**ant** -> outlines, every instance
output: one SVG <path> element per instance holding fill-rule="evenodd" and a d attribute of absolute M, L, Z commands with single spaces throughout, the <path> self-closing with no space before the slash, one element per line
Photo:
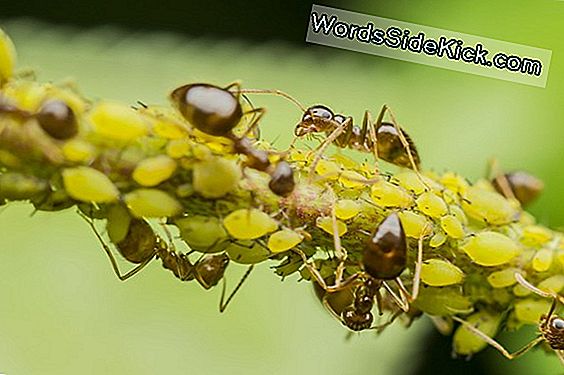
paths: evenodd
<path fill-rule="evenodd" d="M 285 161 L 281 160 L 273 167 L 266 151 L 254 149 L 247 135 L 255 129 L 265 112 L 265 108 L 253 108 L 243 113 L 240 98 L 242 91 L 239 83 L 233 83 L 224 88 L 209 84 L 201 83 L 183 85 L 174 90 L 170 95 L 172 102 L 187 121 L 199 130 L 209 135 L 225 137 L 233 141 L 235 152 L 247 156 L 246 166 L 267 173 L 272 177 L 269 183 L 270 190 L 280 196 L 288 196 L 294 190 L 295 184 L 292 167 Z M 245 133 L 240 137 L 236 136 L 232 131 L 243 117 L 252 114 L 256 114 Z"/>
<path fill-rule="evenodd" d="M 496 191 L 505 197 L 516 199 L 523 207 L 526 206 L 537 198 L 545 187 L 542 181 L 536 177 L 524 171 L 515 171 L 507 173 L 499 172 L 498 161 L 494 159 L 490 161 L 488 168 L 488 177 Z"/>
<path fill-rule="evenodd" d="M 3 97 L 0 100 L 0 113 L 12 116 L 23 120 L 36 119 L 42 129 L 51 137 L 58 140 L 66 140 L 75 136 L 78 132 L 78 123 L 75 115 L 73 111 L 64 101 L 56 99 L 48 100 L 44 102 L 36 113 L 33 113 L 19 108 L 6 101 Z"/>
<path fill-rule="evenodd" d="M 315 279 L 319 287 L 324 291 L 322 301 L 329 311 L 347 327 L 353 331 L 361 331 L 367 329 L 376 329 L 381 330 L 386 326 L 392 323 L 399 313 L 394 314 L 390 321 L 381 326 L 372 327 L 373 315 L 371 311 L 376 300 L 380 316 L 383 312 L 381 289 L 386 289 L 394 302 L 404 313 L 408 313 L 410 302 L 416 299 L 419 292 L 420 276 L 422 263 L 423 235 L 419 239 L 417 260 L 411 294 L 407 291 L 400 278 L 407 265 L 407 239 L 402 225 L 397 213 L 393 212 L 384 219 L 370 236 L 364 247 L 361 263 L 361 271 L 342 281 L 343 275 L 344 259 L 342 259 L 335 276 L 336 283 L 332 286 L 328 286 L 318 270 L 308 262 L 304 253 L 298 250 L 305 265 Z M 351 304 L 339 313 L 333 309 L 328 300 L 330 294 L 346 290 L 356 283 L 358 279 L 362 280 L 355 287 Z M 399 297 L 388 284 L 390 280 L 395 280 L 400 292 Z M 340 247 L 339 242 L 335 242 L 336 248 Z"/>
<path fill-rule="evenodd" d="M 295 128 L 294 133 L 297 138 L 324 132 L 328 136 L 318 149 L 320 156 L 329 144 L 333 144 L 340 148 L 349 148 L 364 152 L 373 153 L 377 161 L 379 158 L 397 166 L 410 168 L 417 171 L 420 165 L 420 158 L 414 143 L 406 132 L 399 127 L 392 111 L 387 105 L 383 105 L 375 122 L 371 122 L 371 112 L 365 110 L 362 126 L 354 125 L 352 117 L 334 113 L 331 109 L 323 105 L 315 105 L 307 108 L 289 94 L 279 90 L 257 89 L 241 89 L 239 92 L 253 94 L 270 94 L 284 97 L 297 106 L 303 113 L 302 118 Z M 383 122 L 386 112 L 390 114 L 391 122 Z M 314 170 L 318 159 L 312 163 Z"/>
<path fill-rule="evenodd" d="M 121 275 L 116 259 L 96 228 L 92 219 L 79 211 L 80 215 L 88 222 L 109 258 L 116 275 L 122 282 L 135 275 L 156 257 L 161 259 L 163 268 L 170 270 L 180 281 L 188 281 L 195 280 L 206 290 L 215 286 L 223 279 L 223 284 L 219 307 L 220 312 L 224 312 L 228 305 L 251 272 L 254 265 L 249 267 L 235 288 L 225 301 L 226 285 L 224 274 L 230 260 L 226 253 L 216 254 L 209 254 L 202 257 L 194 264 L 188 258 L 189 253 L 177 253 L 174 247 L 170 233 L 164 227 L 170 242 L 171 247 L 156 234 L 145 220 L 132 218 L 129 224 L 128 231 L 124 239 L 117 243 L 115 247 L 124 258 L 137 266 L 125 274 Z"/>
<path fill-rule="evenodd" d="M 564 329 L 564 319 L 556 314 L 555 314 L 557 303 L 564 304 L 564 298 L 556 293 L 546 292 L 534 286 L 524 279 L 520 273 L 516 272 L 514 276 L 517 281 L 524 287 L 542 297 L 553 299 L 548 314 L 541 316 L 538 326 L 539 333 L 536 338 L 520 349 L 513 353 L 509 352 L 499 343 L 473 325 L 455 316 L 452 318 L 456 321 L 460 323 L 467 329 L 479 337 L 497 350 L 507 358 L 511 360 L 519 357 L 527 352 L 539 344 L 545 342 L 553 349 L 564 366 Z"/>

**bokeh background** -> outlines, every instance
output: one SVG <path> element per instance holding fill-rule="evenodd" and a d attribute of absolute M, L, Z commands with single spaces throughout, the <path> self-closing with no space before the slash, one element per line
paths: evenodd
<path fill-rule="evenodd" d="M 505 169 L 526 169 L 546 181 L 546 192 L 531 209 L 540 222 L 554 228 L 564 227 L 563 187 L 564 91 L 564 2 L 552 0 L 472 1 L 333 1 L 320 3 L 360 12 L 553 50 L 547 88 L 539 88 L 404 62 L 306 44 L 304 40 L 311 2 L 220 1 L 210 0 L 203 2 L 165 0 L 146 5 L 125 2 L 1 1 L 0 25 L 15 39 L 21 67 L 33 67 L 41 81 L 75 80 L 85 96 L 128 102 L 165 103 L 168 91 L 181 84 L 200 81 L 222 85 L 240 79 L 249 88 L 277 88 L 291 93 L 306 104 L 322 103 L 359 118 L 366 108 L 376 113 L 384 102 L 390 105 L 417 144 L 426 168 L 457 171 L 474 180 L 484 175 L 488 159 L 496 156 Z M 72 210 L 55 214 L 33 213 L 31 206 L 13 203 L 0 211 L 0 374 L 179 374 L 194 373 L 217 374 L 449 374 L 455 371 L 477 374 L 553 374 L 562 370 L 555 357 L 537 351 L 511 363 L 489 348 L 469 362 L 450 359 L 450 338 L 437 335 L 429 321 L 421 319 L 408 330 L 394 326 L 379 337 L 369 333 L 346 339 L 346 331 L 320 307 L 308 285 L 291 278 L 281 283 L 266 263 L 259 266 L 225 314 L 217 313 L 219 290 L 205 292 L 194 283 L 182 285 L 156 262 L 125 284 L 118 281 L 89 228 Z M 253 97 L 254 104 L 270 108 L 261 126 L 264 137 L 284 145 L 289 142 L 293 126 L 301 115 L 281 98 Z M 535 334 L 532 329 L 502 335 L 502 341 L 513 349 L 527 342 Z M 233 286 L 245 268 L 232 265 L 226 275 Z"/>

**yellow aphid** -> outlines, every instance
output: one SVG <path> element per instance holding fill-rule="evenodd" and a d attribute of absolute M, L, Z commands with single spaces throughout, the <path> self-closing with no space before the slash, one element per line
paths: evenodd
<path fill-rule="evenodd" d="M 220 218 L 198 215 L 178 219 L 174 221 L 175 225 L 179 228 L 181 238 L 194 250 L 205 253 L 216 253 L 224 250 L 227 245 L 227 233 L 222 224 Z"/>
<path fill-rule="evenodd" d="M 518 297 L 524 297 L 529 295 L 532 293 L 531 290 L 525 287 L 520 284 L 516 284 L 513 288 L 513 294 Z"/>
<path fill-rule="evenodd" d="M 174 139 L 169 141 L 166 147 L 166 152 L 169 157 L 176 159 L 181 158 L 186 156 L 190 153 L 191 147 L 191 142 L 186 138 L 181 139 Z"/>
<path fill-rule="evenodd" d="M 431 185 L 435 183 L 427 177 L 423 176 L 418 176 L 415 172 L 406 170 L 395 175 L 393 180 L 396 180 L 400 186 L 409 191 L 411 191 L 418 195 L 426 191 L 429 188 L 424 184 Z"/>
<path fill-rule="evenodd" d="M 440 222 L 441 228 L 446 232 L 449 237 L 456 239 L 462 239 L 465 235 L 464 227 L 457 217 L 451 214 L 441 217 Z"/>
<path fill-rule="evenodd" d="M 296 232 L 290 229 L 283 229 L 274 233 L 269 237 L 267 245 L 270 251 L 274 253 L 284 252 L 294 247 L 299 244 L 303 240 L 303 236 Z"/>
<path fill-rule="evenodd" d="M 536 225 L 527 225 L 523 230 L 521 241 L 524 244 L 528 246 L 539 246 L 544 244 L 548 242 L 552 239 L 552 232 L 546 228 Z"/>
<path fill-rule="evenodd" d="M 335 211 L 336 217 L 342 220 L 347 220 L 356 216 L 360 211 L 361 206 L 358 202 L 354 200 L 345 199 L 343 200 L 338 200 L 335 206 Z"/>
<path fill-rule="evenodd" d="M 481 338 L 464 326 L 459 326 L 456 331 L 453 337 L 453 347 L 456 354 L 463 356 L 468 356 L 478 352 L 486 347 L 488 344 Z M 487 336 L 494 337 L 498 330 L 501 319 L 499 315 L 491 314 L 485 311 L 478 312 L 464 319 L 469 323 L 487 335 Z"/>
<path fill-rule="evenodd" d="M 339 176 L 338 180 L 341 185 L 345 188 L 351 189 L 362 188 L 366 186 L 366 179 L 364 176 L 357 172 L 349 170 L 344 170 Z"/>
<path fill-rule="evenodd" d="M 182 206 L 176 199 L 167 193 L 157 189 L 137 189 L 125 195 L 124 199 L 127 206 L 133 215 L 137 217 L 168 217 L 178 215 L 182 210 Z"/>
<path fill-rule="evenodd" d="M 93 159 L 96 155 L 96 150 L 94 146 L 89 143 L 79 139 L 73 139 L 63 144 L 62 151 L 65 158 L 68 161 L 79 163 L 86 163 Z"/>
<path fill-rule="evenodd" d="M 460 283 L 464 278 L 464 273 L 455 265 L 445 260 L 439 259 L 431 259 L 425 261 L 422 266 L 421 273 L 421 279 L 425 284 L 436 287 L 452 285 Z"/>
<path fill-rule="evenodd" d="M 237 187 L 242 175 L 241 168 L 237 165 L 235 161 L 217 157 L 213 157 L 208 160 L 195 163 L 193 167 L 193 182 L 194 190 L 205 198 L 218 198 L 224 196 L 232 191 Z"/>
<path fill-rule="evenodd" d="M 12 81 L 3 88 L 3 96 L 14 100 L 19 108 L 22 109 L 34 112 L 38 109 L 41 102 L 45 99 L 46 93 L 51 85 L 49 84 L 40 84 L 36 82 L 26 81 Z"/>
<path fill-rule="evenodd" d="M 447 172 L 441 177 L 440 182 L 444 186 L 451 191 L 455 193 L 460 194 L 464 193 L 470 186 L 468 182 L 465 178 L 458 174 L 451 172 Z"/>
<path fill-rule="evenodd" d="M 341 168 L 337 163 L 323 159 L 321 159 L 315 168 L 315 172 L 321 176 L 327 179 L 335 180 L 338 178 Z"/>
<path fill-rule="evenodd" d="M 518 222 L 522 225 L 525 226 L 530 225 L 534 225 L 536 222 L 536 220 L 534 216 L 528 212 L 526 211 L 521 211 L 520 213 Z"/>
<path fill-rule="evenodd" d="M 532 260 L 532 266 L 535 271 L 539 272 L 543 272 L 547 271 L 550 267 L 552 263 L 553 257 L 553 251 L 545 248 L 538 251 L 536 253 Z"/>
<path fill-rule="evenodd" d="M 515 302 L 514 307 L 514 313 L 517 319 L 523 323 L 528 324 L 538 324 L 542 315 L 546 314 L 548 310 L 550 305 L 550 301 L 545 299 L 526 299 Z"/>
<path fill-rule="evenodd" d="M 278 222 L 262 211 L 254 208 L 249 209 L 241 209 L 231 212 L 223 221 L 223 225 L 231 236 L 237 239 L 245 240 L 256 239 L 276 230 L 278 227 Z"/>
<path fill-rule="evenodd" d="M 127 142 L 136 140 L 148 133 L 148 125 L 143 117 L 137 113 L 131 108 L 125 105 L 109 102 L 99 102 L 91 111 L 89 117 L 95 131 L 101 136 L 111 140 Z"/>
<path fill-rule="evenodd" d="M 409 208 L 413 203 L 413 198 L 406 190 L 399 186 L 390 183 L 383 179 L 381 179 L 371 186 L 371 199 L 378 205 L 384 207 L 392 207 Z"/>
<path fill-rule="evenodd" d="M 503 288 L 508 287 L 513 285 L 517 282 L 515 278 L 515 273 L 518 272 L 518 269 L 512 268 L 505 269 L 493 272 L 487 277 L 487 279 L 490 285 L 495 288 Z"/>
<path fill-rule="evenodd" d="M 340 164 L 342 167 L 350 169 L 354 169 L 358 167 L 358 163 L 349 157 L 341 153 L 331 155 L 331 159 L 336 162 Z"/>
<path fill-rule="evenodd" d="M 540 289 L 547 292 L 555 293 L 559 294 L 563 288 L 564 290 L 564 275 L 554 275 L 540 282 L 537 286 Z"/>
<path fill-rule="evenodd" d="M 331 217 L 319 217 L 316 221 L 316 226 L 320 228 L 326 232 L 332 235 L 334 234 L 333 226 L 333 222 Z M 347 233 L 347 225 L 343 222 L 339 220 L 336 221 L 337 225 L 337 231 L 339 236 L 342 236 Z"/>
<path fill-rule="evenodd" d="M 468 297 L 463 295 L 461 288 L 455 286 L 451 287 L 425 287 L 420 290 L 418 298 L 414 301 L 415 307 L 430 315 L 437 316 L 446 316 L 458 314 L 467 314 L 473 311 L 472 303 Z"/>
<path fill-rule="evenodd" d="M 506 199 L 498 193 L 481 189 L 474 186 L 467 189 L 462 200 L 462 206 L 466 213 L 471 217 L 489 224 L 500 225 L 509 223 L 516 218 L 517 211 L 513 205 Z"/>
<path fill-rule="evenodd" d="M 497 266 L 508 262 L 520 253 L 520 248 L 518 244 L 507 236 L 496 232 L 484 231 L 470 238 L 461 248 L 475 263 L 484 266 Z"/>
<path fill-rule="evenodd" d="M 103 203 L 108 203 L 117 200 L 119 196 L 119 190 L 107 176 L 98 170 L 88 167 L 65 168 L 62 172 L 64 186 L 69 196 L 77 200 L 86 202 Z"/>
<path fill-rule="evenodd" d="M 427 218 L 422 215 L 409 211 L 403 211 L 398 213 L 404 229 L 406 236 L 419 239 L 423 235 L 427 235 L 432 234 L 433 228 L 430 222 Z"/>
<path fill-rule="evenodd" d="M 126 236 L 129 230 L 130 223 L 132 219 L 128 211 L 124 206 L 120 204 L 115 204 L 117 205 L 112 205 L 108 211 L 106 227 L 108 235 L 111 241 L 116 244 L 122 241 Z"/>
<path fill-rule="evenodd" d="M 306 153 L 303 151 L 299 149 L 291 149 L 288 158 L 289 161 L 298 162 L 305 162 L 307 159 Z"/>
<path fill-rule="evenodd" d="M 236 241 L 228 245 L 225 250 L 231 261 L 242 264 L 256 264 L 261 262 L 267 259 L 272 255 L 269 250 L 262 245 L 255 241 Z"/>
<path fill-rule="evenodd" d="M 155 134 L 163 138 L 170 139 L 180 139 L 186 137 L 187 133 L 186 129 L 180 125 L 169 121 L 158 120 L 153 126 L 153 130 Z"/>
<path fill-rule="evenodd" d="M 458 219 L 462 225 L 466 225 L 468 224 L 468 220 L 463 210 L 459 206 L 455 205 L 451 205 L 450 207 L 449 205 L 450 211 L 450 213 Z"/>
<path fill-rule="evenodd" d="M 420 195 L 416 200 L 417 206 L 421 212 L 431 217 L 436 218 L 440 217 L 448 213 L 448 208 L 446 204 L 443 199 L 439 197 L 435 194 L 431 192 L 425 192 Z"/>
<path fill-rule="evenodd" d="M 6 33 L 0 30 L 0 83 L 5 82 L 13 76 L 14 69 L 16 62 L 16 51 L 14 46 L 11 40 Z"/>
<path fill-rule="evenodd" d="M 171 177 L 175 171 L 177 166 L 175 161 L 170 157 L 163 155 L 148 158 L 141 161 L 134 170 L 132 176 L 137 183 L 143 186 L 155 186 L 165 181 Z"/>
<path fill-rule="evenodd" d="M 439 231 L 430 239 L 429 244 L 430 247 L 435 248 L 442 246 L 446 241 L 447 237 L 445 233 L 441 231 Z"/>

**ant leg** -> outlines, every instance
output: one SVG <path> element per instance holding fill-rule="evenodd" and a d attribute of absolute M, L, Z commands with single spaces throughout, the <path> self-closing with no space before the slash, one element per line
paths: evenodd
<path fill-rule="evenodd" d="M 336 257 L 339 261 L 335 274 L 335 279 L 337 284 L 343 280 L 343 276 L 345 267 L 345 262 L 348 254 L 342 247 L 340 236 L 338 230 L 338 225 L 336 215 L 336 200 L 334 194 L 332 197 L 331 217 L 332 223 L 333 237 L 335 252 Z"/>
<path fill-rule="evenodd" d="M 153 258 L 154 254 L 146 259 L 141 263 L 126 273 L 122 275 L 115 258 L 107 244 L 105 242 L 96 228 L 92 219 L 88 217 L 82 212 L 78 211 L 79 215 L 88 223 L 98 239 L 101 244 L 111 263 L 113 270 L 116 275 L 121 281 L 125 281 L 136 274 L 146 266 Z"/>
<path fill-rule="evenodd" d="M 400 289 L 400 293 L 401 297 L 396 294 L 393 290 L 386 282 L 381 282 L 384 287 L 388 292 L 398 307 L 404 312 L 408 312 L 409 310 L 409 302 L 401 292 L 401 287 Z M 401 280 L 398 282 L 399 277 L 395 279 L 398 284 L 402 282 L 401 281 Z M 403 286 L 403 284 L 400 284 L 401 285 Z"/>
<path fill-rule="evenodd" d="M 517 271 L 514 275 L 515 278 L 519 284 L 528 289 L 532 292 L 538 295 L 546 298 L 550 298 L 563 304 L 564 304 L 564 297 L 561 296 L 553 292 L 550 292 L 544 291 L 532 285 L 532 284 L 525 280 L 523 276 L 518 272 Z"/>
<path fill-rule="evenodd" d="M 224 276 L 223 283 L 222 293 L 221 295 L 219 307 L 219 311 L 222 313 L 225 311 L 228 305 L 231 301 L 232 299 L 241 287 L 246 279 L 247 279 L 254 267 L 254 264 L 251 264 L 245 273 L 242 277 L 239 282 L 235 288 L 230 294 L 226 301 L 224 303 L 224 299 L 226 290 L 226 283 L 225 278 Z"/>
<path fill-rule="evenodd" d="M 421 273 L 423 262 L 423 243 L 424 235 L 427 230 L 427 226 L 429 225 L 428 223 L 423 230 L 418 240 L 418 244 L 417 257 L 414 270 L 414 275 L 412 283 L 412 290 L 410 298 L 411 302 L 417 299 L 419 293 L 421 280 Z"/>
<path fill-rule="evenodd" d="M 534 347 L 540 343 L 544 341 L 544 339 L 542 335 L 537 336 L 536 338 L 522 348 L 513 353 L 511 353 L 505 349 L 502 345 L 486 334 L 473 325 L 453 315 L 452 319 L 458 322 L 468 330 L 483 340 L 488 344 L 493 347 L 497 350 L 503 355 L 507 358 L 511 360 L 516 358 L 524 354 Z"/>
<path fill-rule="evenodd" d="M 272 89 L 241 89 L 239 84 L 238 89 L 238 93 L 245 94 L 268 94 L 283 97 L 291 102 L 299 108 L 301 112 L 307 112 L 307 108 L 303 105 L 296 99 L 290 95 L 280 90 Z"/>
<path fill-rule="evenodd" d="M 224 90 L 231 91 L 230 89 L 234 88 L 237 90 L 234 90 L 237 97 L 238 98 L 241 93 L 241 82 L 239 81 L 234 81 L 226 86 L 225 88 L 224 86 Z"/>
<path fill-rule="evenodd" d="M 515 195 L 512 190 L 509 182 L 503 173 L 500 171 L 497 159 L 493 158 L 489 160 L 487 168 L 487 174 L 486 178 L 489 180 L 494 180 L 500 188 L 502 195 L 509 199 L 516 199 Z"/>
<path fill-rule="evenodd" d="M 400 310 L 394 313 L 385 323 L 378 325 L 373 326 L 367 329 L 372 330 L 376 330 L 378 334 L 382 333 L 386 327 L 390 326 L 401 314 L 404 311 Z"/>
<path fill-rule="evenodd" d="M 314 173 L 317 165 L 321 159 L 326 149 L 335 141 L 338 136 L 342 134 L 345 130 L 348 125 L 352 126 L 352 119 L 349 117 L 332 132 L 323 142 L 318 148 L 316 154 L 315 158 L 312 163 L 310 167 L 309 176 L 310 181 L 313 180 Z"/>
<path fill-rule="evenodd" d="M 361 275 L 360 273 L 356 273 L 352 275 L 343 281 L 336 281 L 334 285 L 330 286 L 329 287 L 314 264 L 308 260 L 305 254 L 301 250 L 297 248 L 291 249 L 302 258 L 304 265 L 308 270 L 317 283 L 328 293 L 336 292 L 344 289 L 348 287 L 352 282 L 356 281 Z"/>
<path fill-rule="evenodd" d="M 390 107 L 384 105 L 382 109 L 383 112 L 388 112 L 390 116 L 392 122 L 398 134 L 399 139 L 407 153 L 412 167 L 415 172 L 419 174 L 418 166 L 415 162 L 409 141 L 406 138 L 402 130 L 398 124 L 396 119 Z M 380 122 L 378 125 L 381 125 L 381 120 Z"/>

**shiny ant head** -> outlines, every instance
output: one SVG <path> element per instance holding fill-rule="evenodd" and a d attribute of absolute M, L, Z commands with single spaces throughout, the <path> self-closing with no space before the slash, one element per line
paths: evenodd
<path fill-rule="evenodd" d="M 564 350 L 564 319 L 558 316 L 549 316 L 543 315 L 541 318 L 540 330 L 541 330 L 543 336 L 548 343 L 551 348 L 555 350 Z"/>
<path fill-rule="evenodd" d="M 190 84 L 182 86 L 174 90 L 170 95 L 170 99 L 185 119 L 197 129 L 207 134 L 214 136 L 226 136 L 240 121 L 243 115 L 243 111 L 240 103 L 238 97 L 228 90 L 214 85 L 199 83 L 201 84 Z"/>
<path fill-rule="evenodd" d="M 308 134 L 324 131 L 328 125 L 334 121 L 335 114 L 328 107 L 321 105 L 316 105 L 307 109 L 303 116 L 301 120 L 298 124 L 295 129 L 295 135 L 298 137 L 304 136 Z"/>

